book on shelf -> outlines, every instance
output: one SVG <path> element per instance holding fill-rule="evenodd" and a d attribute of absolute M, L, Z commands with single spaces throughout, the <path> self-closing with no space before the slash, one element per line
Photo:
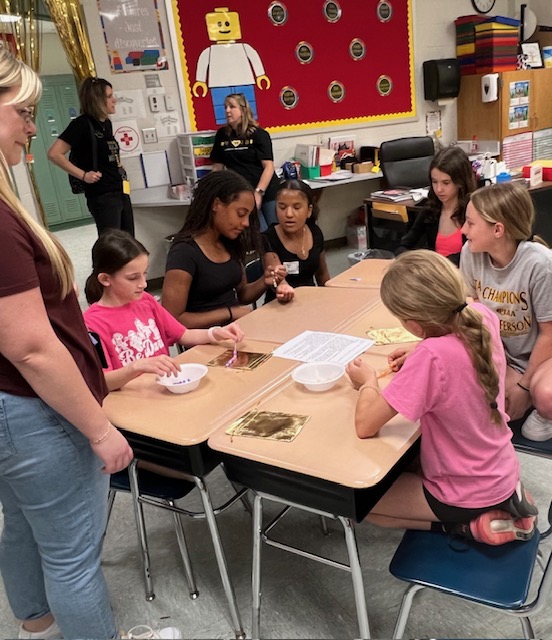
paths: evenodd
<path fill-rule="evenodd" d="M 384 190 L 376 191 L 371 194 L 371 198 L 375 199 L 379 199 L 392 202 L 396 202 L 410 200 L 412 199 L 412 195 L 410 189 L 388 189 Z"/>
<path fill-rule="evenodd" d="M 395 188 L 372 192 L 370 198 L 392 202 L 398 202 L 412 200 L 417 203 L 427 198 L 429 189 L 425 188 L 416 189 L 400 188 Z"/>

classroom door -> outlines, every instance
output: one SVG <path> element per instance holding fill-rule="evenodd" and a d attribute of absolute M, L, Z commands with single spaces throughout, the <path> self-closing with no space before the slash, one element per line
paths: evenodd
<path fill-rule="evenodd" d="M 31 149 L 35 159 L 34 170 L 48 225 L 51 230 L 76 226 L 92 220 L 87 208 L 84 196 L 73 194 L 69 185 L 67 173 L 47 160 L 47 150 L 70 121 L 79 115 L 79 104 L 76 84 L 72 75 L 43 76 L 43 94 L 38 106 L 37 121 L 37 135 L 32 144 Z"/>

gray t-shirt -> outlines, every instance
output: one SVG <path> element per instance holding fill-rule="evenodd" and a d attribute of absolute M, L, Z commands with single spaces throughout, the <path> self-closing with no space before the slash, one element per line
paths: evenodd
<path fill-rule="evenodd" d="M 464 245 L 461 254 L 460 267 L 468 286 L 469 294 L 491 309 L 499 316 L 501 335 L 509 365 L 521 372 L 525 370 L 539 333 L 538 323 L 552 321 L 552 251 L 544 246 L 534 242 L 524 241 L 519 244 L 515 256 L 507 266 L 500 268 L 494 267 L 488 253 L 471 253 L 468 243 Z"/>

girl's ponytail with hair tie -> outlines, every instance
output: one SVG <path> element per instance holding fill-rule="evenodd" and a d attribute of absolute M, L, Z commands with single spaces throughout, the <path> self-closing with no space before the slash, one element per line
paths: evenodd
<path fill-rule="evenodd" d="M 458 313 L 462 312 L 462 310 L 468 306 L 466 302 L 463 303 L 453 310 L 454 313 Z"/>

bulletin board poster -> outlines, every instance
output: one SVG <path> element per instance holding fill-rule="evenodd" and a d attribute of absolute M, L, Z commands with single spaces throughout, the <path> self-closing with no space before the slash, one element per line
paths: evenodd
<path fill-rule="evenodd" d="M 412 12 L 412 0 L 254 0 L 228 0 L 220 4 L 210 0 L 172 0 L 187 103 L 192 130 L 213 129 L 225 124 L 224 97 L 231 93 L 243 93 L 248 99 L 261 126 L 273 132 L 299 130 L 411 118 L 415 115 Z"/>
<path fill-rule="evenodd" d="M 157 0 L 97 0 L 98 9 L 104 34 L 104 38 L 111 67 L 114 73 L 159 70 L 168 68 L 163 35 L 158 12 Z"/>

